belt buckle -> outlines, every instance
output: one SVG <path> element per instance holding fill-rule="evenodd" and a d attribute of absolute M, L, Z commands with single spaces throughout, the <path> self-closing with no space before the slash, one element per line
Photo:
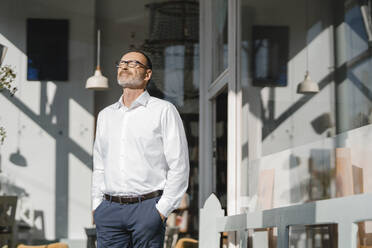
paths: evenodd
<path fill-rule="evenodd" d="M 144 195 L 140 195 L 139 197 L 138 195 L 138 202 L 142 202 L 142 201 L 146 200 Z"/>
<path fill-rule="evenodd" d="M 119 202 L 121 205 L 126 204 L 126 202 L 122 202 L 123 197 L 120 197 L 119 195 Z"/>

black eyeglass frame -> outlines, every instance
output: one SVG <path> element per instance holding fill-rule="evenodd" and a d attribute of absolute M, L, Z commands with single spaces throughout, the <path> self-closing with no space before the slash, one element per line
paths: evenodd
<path fill-rule="evenodd" d="M 130 60 L 124 61 L 126 60 L 120 60 L 122 61 L 117 61 L 115 64 L 116 68 L 120 68 L 123 67 L 121 66 L 125 64 L 130 68 L 134 68 L 138 65 L 139 65 L 145 68 L 146 69 L 150 69 L 150 68 L 142 63 L 136 60 Z M 135 63 L 135 65 L 132 64 Z M 132 63 L 131 65 L 129 64 Z"/>

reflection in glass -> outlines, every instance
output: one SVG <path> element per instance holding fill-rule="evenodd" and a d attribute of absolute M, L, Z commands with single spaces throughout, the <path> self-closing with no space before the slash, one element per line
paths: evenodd
<path fill-rule="evenodd" d="M 256 86 L 287 86 L 287 70 L 289 39 L 289 28 L 286 26 L 253 26 L 253 49 L 252 47 L 253 55 L 252 62 L 253 70 L 252 68 L 253 76 L 253 84 Z"/>
<path fill-rule="evenodd" d="M 298 1 L 299 13 L 310 13 L 309 28 L 305 28 L 305 15 L 303 19 L 288 15 L 286 21 L 281 21 L 281 16 L 286 16 L 293 7 L 289 1 L 269 1 L 270 8 L 266 7 L 258 1 L 241 0 L 241 36 L 240 65 L 243 102 L 243 108 L 247 116 L 245 120 L 250 137 L 244 137 L 248 140 L 250 151 L 258 147 L 256 157 L 272 154 L 293 147 L 330 137 L 340 133 L 367 125 L 372 124 L 372 58 L 371 47 L 361 13 L 359 1 L 335 1 L 336 8 L 331 8 L 325 3 L 309 1 L 308 9 L 305 0 Z M 270 73 L 270 43 L 268 38 L 255 39 L 254 31 L 255 27 L 284 27 L 286 24 L 289 29 L 287 72 L 287 85 L 281 88 L 267 87 L 259 88 L 257 82 L 261 78 L 269 77 Z M 295 93 L 298 83 L 302 81 L 306 68 L 306 52 L 309 53 L 309 67 L 313 81 L 317 82 L 321 88 L 320 93 L 310 96 L 301 96 Z M 325 17 L 324 13 L 338 17 L 336 25 Z M 266 37 L 279 37 L 273 28 Z M 273 46 L 273 53 L 278 50 Z M 258 51 L 254 50 L 258 45 Z M 254 130 L 255 134 L 251 135 Z"/>
<path fill-rule="evenodd" d="M 369 180 L 372 176 L 372 142 L 372 52 L 359 6 L 360 0 L 323 2 L 309 1 L 310 7 L 306 7 L 305 0 L 297 1 L 298 14 L 309 12 L 310 19 L 309 28 L 303 28 L 306 20 L 290 14 L 293 6 L 290 1 L 277 1 L 271 0 L 264 4 L 258 1 L 241 0 L 242 17 L 241 22 L 241 82 L 243 94 L 243 110 L 247 117 L 243 126 L 248 134 L 243 145 L 244 175 L 242 179 L 242 201 L 250 212 L 264 209 L 271 201 L 271 208 L 285 207 L 290 205 L 372 192 L 372 185 Z M 261 77 L 268 74 L 269 43 L 263 38 L 257 60 L 252 59 L 254 40 L 252 33 L 253 27 L 258 25 L 289 26 L 288 86 L 279 88 L 268 87 L 260 88 L 254 86 L 254 73 Z M 334 241 L 337 237 L 334 226 L 295 227 L 291 229 L 291 247 L 336 247 Z M 306 51 L 309 51 L 309 65 L 313 80 L 319 83 L 320 90 L 318 94 L 305 96 L 297 95 L 295 91 L 298 83 L 303 80 L 303 75 L 306 68 Z M 338 21 L 330 20 L 324 16 L 334 16 Z M 256 63 L 259 68 L 252 71 L 252 63 Z M 253 159 L 251 158 L 252 150 L 258 150 Z M 363 240 L 359 235 L 361 245 Z M 372 233 L 372 229 L 367 232 Z"/>
<path fill-rule="evenodd" d="M 338 132 L 342 132 L 370 124 L 372 123 L 372 59 L 371 46 L 368 42 L 368 35 L 363 20 L 359 4 L 356 1 L 345 10 L 344 21 L 345 25 L 344 32 L 340 39 L 343 45 L 342 50 L 344 57 L 344 64 L 340 65 L 336 68 L 336 74 L 341 76 L 337 78 L 337 92 L 339 99 L 337 107 L 339 116 L 338 123 Z"/>
<path fill-rule="evenodd" d="M 254 211 L 272 208 L 276 208 L 295 204 L 365 193 L 372 192 L 372 185 L 367 178 L 372 178 L 372 172 L 370 164 L 372 160 L 372 145 L 370 141 L 372 136 L 372 125 L 368 125 L 339 135 L 298 147 L 262 157 L 260 159 L 249 161 L 246 179 L 248 182 L 247 188 L 243 192 L 248 199 L 256 199 L 250 202 L 250 211 Z"/>
<path fill-rule="evenodd" d="M 215 115 L 215 122 L 213 123 L 214 133 L 213 149 L 214 171 L 214 176 L 213 181 L 214 187 L 214 191 L 216 195 L 219 199 L 223 208 L 226 210 L 227 206 L 227 90 L 224 90 L 221 94 L 216 97 L 215 102 L 216 106 Z"/>
<path fill-rule="evenodd" d="M 246 247 L 254 247 L 252 248 L 259 247 L 276 248 L 277 246 L 277 241 L 278 231 L 276 227 L 271 228 L 254 229 L 254 230 L 248 229 L 248 246 Z"/>
<path fill-rule="evenodd" d="M 198 148 L 198 143 L 199 135 L 198 131 L 199 119 L 199 95 L 198 91 L 199 87 L 199 44 L 175 44 L 165 46 L 161 52 L 155 53 L 150 53 L 153 64 L 153 75 L 148 88 L 150 95 L 155 96 L 173 103 L 177 107 L 184 125 L 186 136 L 188 141 L 190 165 L 190 174 L 189 185 L 185 202 L 187 202 L 187 208 L 182 210 L 178 210 L 170 216 L 170 225 L 182 224 L 181 233 L 188 234 L 192 237 L 197 237 L 198 227 L 198 213 L 199 209 L 198 202 Z"/>
<path fill-rule="evenodd" d="M 169 216 L 167 224 L 171 227 L 179 227 L 179 235 L 197 238 L 198 232 L 198 216 L 199 212 L 198 199 L 198 169 L 199 165 L 198 161 L 199 117 L 199 1 L 156 1 L 145 5 L 149 12 L 150 23 L 149 35 L 143 44 L 142 49 L 149 54 L 153 65 L 153 72 L 152 77 L 147 89 L 151 95 L 168 101 L 174 104 L 178 110 L 184 125 L 186 135 L 189 149 L 190 169 L 189 186 L 187 192 L 182 201 L 180 208 L 176 210 Z"/>
<path fill-rule="evenodd" d="M 337 241 L 337 224 L 324 224 L 326 225 L 306 226 L 291 226 L 289 232 L 290 230 L 289 239 L 289 247 L 292 248 L 338 248 Z"/>
<path fill-rule="evenodd" d="M 214 6 L 213 7 L 213 20 L 214 28 L 212 33 L 213 37 L 212 39 L 214 43 L 213 46 L 213 56 L 212 60 L 213 66 L 213 79 L 215 79 L 227 68 L 228 64 L 227 59 L 228 61 L 228 46 L 227 48 L 228 40 L 228 0 L 217 0 L 213 2 Z"/>
<path fill-rule="evenodd" d="M 365 247 L 367 248 L 372 246 L 372 221 L 363 221 L 365 222 L 361 222 L 357 223 L 358 227 L 358 231 L 357 236 L 358 240 L 357 241 L 358 247 Z"/>

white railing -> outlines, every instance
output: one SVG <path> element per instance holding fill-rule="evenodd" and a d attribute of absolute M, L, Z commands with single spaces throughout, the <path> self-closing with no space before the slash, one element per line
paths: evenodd
<path fill-rule="evenodd" d="M 277 243 L 277 248 L 289 248 L 289 227 L 301 225 L 337 224 L 338 230 L 338 248 L 357 248 L 357 242 L 358 222 L 372 220 L 372 194 L 363 194 L 325 200 L 279 208 L 231 216 L 224 216 L 224 212 L 216 196 L 213 193 L 207 200 L 200 212 L 200 220 L 199 243 L 199 248 L 216 248 L 220 247 L 220 233 L 238 231 L 246 233 L 247 229 L 260 229 L 264 228 L 277 227 L 278 232 Z M 247 235 L 239 235 L 240 239 L 237 243 L 243 248 L 247 246 Z"/>

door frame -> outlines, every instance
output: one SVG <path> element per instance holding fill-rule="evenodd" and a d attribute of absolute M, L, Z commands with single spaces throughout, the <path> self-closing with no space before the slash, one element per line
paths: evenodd
<path fill-rule="evenodd" d="M 199 194 L 199 209 L 203 206 L 205 201 L 213 191 L 213 182 L 212 178 L 213 170 L 213 132 L 212 128 L 213 122 L 213 101 L 226 86 L 228 90 L 228 118 L 227 165 L 227 214 L 232 215 L 240 213 L 240 206 L 239 202 L 241 179 L 240 181 L 241 161 L 241 105 L 242 97 L 240 79 L 240 7 L 240 0 L 227 0 L 228 4 L 228 67 L 214 81 L 212 64 L 213 58 L 213 31 L 213 0 L 200 0 L 200 32 L 200 84 L 199 91 L 200 95 L 199 108 Z"/>

